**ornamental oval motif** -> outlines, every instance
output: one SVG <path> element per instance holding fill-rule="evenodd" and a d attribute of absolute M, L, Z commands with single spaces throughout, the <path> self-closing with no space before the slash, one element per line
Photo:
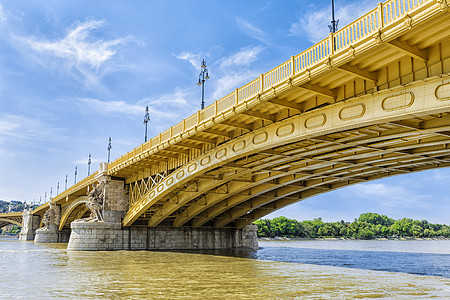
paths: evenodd
<path fill-rule="evenodd" d="M 263 143 L 267 141 L 268 139 L 268 134 L 267 132 L 264 132 L 257 134 L 253 137 L 252 141 L 255 145 Z"/>
<path fill-rule="evenodd" d="M 384 98 L 381 104 L 383 110 L 389 111 L 394 110 L 403 109 L 409 107 L 413 104 L 414 100 L 414 94 L 411 92 L 407 92 L 405 93 L 404 93 Z"/>
<path fill-rule="evenodd" d="M 205 166 L 205 165 L 209 164 L 210 160 L 210 156 L 207 156 L 205 157 L 200 160 L 200 164 L 201 166 Z"/>
<path fill-rule="evenodd" d="M 340 110 L 339 114 L 339 118 L 342 120 L 347 120 L 354 119 L 362 117 L 365 113 L 365 111 L 366 109 L 364 104 L 357 104 L 352 106 L 346 107 Z"/>
<path fill-rule="evenodd" d="M 153 198 L 155 195 L 155 191 L 152 191 L 149 196 L 148 198 L 147 196 L 147 201 L 149 201 L 149 199 Z"/>
<path fill-rule="evenodd" d="M 290 124 L 283 125 L 277 128 L 276 133 L 276 135 L 279 137 L 283 137 L 292 134 L 294 131 L 295 127 L 293 123 L 288 123 Z"/>
<path fill-rule="evenodd" d="M 435 90 L 435 95 L 437 99 L 441 101 L 450 100 L 450 83 L 445 83 L 437 86 Z"/>
<path fill-rule="evenodd" d="M 178 179 L 182 179 L 180 178 L 184 177 L 184 170 L 182 170 L 176 174 L 176 178 Z"/>
<path fill-rule="evenodd" d="M 157 187 L 157 191 L 160 192 L 164 189 L 164 187 L 162 184 Z"/>
<path fill-rule="evenodd" d="M 198 164 L 194 163 L 188 166 L 188 172 L 192 172 L 196 170 L 197 166 L 197 165 Z"/>
<path fill-rule="evenodd" d="M 235 152 L 237 152 L 244 149 L 246 145 L 246 141 L 244 140 L 238 142 L 233 145 L 232 150 Z"/>
<path fill-rule="evenodd" d="M 324 114 L 320 114 L 306 119 L 305 124 L 304 124 L 306 128 L 310 129 L 324 126 L 326 122 L 326 115 Z"/>
<path fill-rule="evenodd" d="M 169 186 L 173 183 L 174 180 L 173 177 L 170 177 L 167 181 L 166 185 Z"/>
<path fill-rule="evenodd" d="M 228 149 L 224 148 L 219 150 L 215 153 L 215 158 L 218 159 L 222 158 L 223 157 L 227 154 L 227 150 Z"/>

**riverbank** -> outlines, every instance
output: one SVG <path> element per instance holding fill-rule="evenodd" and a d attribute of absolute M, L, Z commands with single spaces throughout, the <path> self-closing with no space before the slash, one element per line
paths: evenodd
<path fill-rule="evenodd" d="M 272 238 L 264 237 L 262 238 L 258 238 L 258 241 L 318 241 L 322 240 L 331 241 L 335 240 L 339 241 L 346 240 L 351 240 L 355 241 L 364 240 L 420 240 L 428 241 L 435 240 L 450 240 L 450 238 L 442 237 L 390 237 L 386 238 L 384 237 L 368 239 L 349 238 L 345 237 L 326 237 L 310 238 L 292 237 L 294 238 L 282 237 L 278 237 Z"/>

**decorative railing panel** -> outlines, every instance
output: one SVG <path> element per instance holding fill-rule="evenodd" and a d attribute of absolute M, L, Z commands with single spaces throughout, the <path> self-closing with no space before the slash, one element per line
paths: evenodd
<path fill-rule="evenodd" d="M 256 94 L 261 90 L 261 81 L 259 77 L 251 82 L 242 87 L 238 89 L 238 102 L 241 102 L 246 100 L 252 97 Z"/>

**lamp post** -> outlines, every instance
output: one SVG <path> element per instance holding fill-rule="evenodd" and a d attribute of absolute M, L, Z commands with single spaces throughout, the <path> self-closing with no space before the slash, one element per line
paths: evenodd
<path fill-rule="evenodd" d="M 67 188 L 68 176 L 66 173 L 65 182 L 65 191 Z"/>
<path fill-rule="evenodd" d="M 143 142 L 147 142 L 147 124 L 150 120 L 149 113 L 148 105 L 147 105 L 145 110 L 145 114 L 143 123 L 145 124 L 145 141 Z"/>
<path fill-rule="evenodd" d="M 76 184 L 77 169 L 77 166 L 75 167 L 74 178 L 74 184 Z"/>
<path fill-rule="evenodd" d="M 59 181 L 57 184 L 57 195 L 59 195 Z"/>
<path fill-rule="evenodd" d="M 90 175 L 90 171 L 91 159 L 91 154 L 89 154 L 88 163 L 88 177 Z"/>
<path fill-rule="evenodd" d="M 330 30 L 330 32 L 335 33 L 337 30 L 339 19 L 337 20 L 335 20 L 334 9 L 334 0 L 332 0 L 332 16 L 331 25 L 328 25 L 328 26 Z"/>
<path fill-rule="evenodd" d="M 197 85 L 202 86 L 202 94 L 201 109 L 204 109 L 205 104 L 204 99 L 204 84 L 206 80 L 210 79 L 209 74 L 208 76 L 208 71 L 206 68 L 206 63 L 204 58 L 202 61 L 200 74 L 199 75 L 199 79 L 197 83 Z"/>
<path fill-rule="evenodd" d="M 110 150 L 112 149 L 111 138 L 110 136 L 109 138 L 109 143 L 107 148 L 108 154 L 108 163 L 110 163 Z"/>
<path fill-rule="evenodd" d="M 49 199 L 51 200 L 52 196 L 52 188 L 51 186 Z"/>

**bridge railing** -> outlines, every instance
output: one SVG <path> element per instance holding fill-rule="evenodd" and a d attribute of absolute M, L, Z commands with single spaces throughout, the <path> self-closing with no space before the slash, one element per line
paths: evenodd
<path fill-rule="evenodd" d="M 389 1 L 384 2 L 382 6 L 383 10 L 383 23 L 386 25 L 390 24 L 393 21 L 404 15 L 408 12 L 417 7 L 421 5 L 428 0 L 389 0 Z"/>
<path fill-rule="evenodd" d="M 116 168 L 124 162 L 143 153 L 142 151 L 147 151 L 152 149 L 178 135 L 191 129 L 205 121 L 214 117 L 228 110 L 234 106 L 272 88 L 275 85 L 300 72 L 302 72 L 324 62 L 324 60 L 337 53 L 344 51 L 350 46 L 368 37 L 374 35 L 376 31 L 403 17 L 412 10 L 431 2 L 431 0 L 389 0 L 379 4 L 378 6 L 348 25 L 297 55 L 291 57 L 291 59 L 285 62 L 238 89 L 193 115 L 187 118 L 163 132 L 156 137 L 149 140 L 141 147 L 136 148 L 109 164 L 108 170 Z"/>
<path fill-rule="evenodd" d="M 346 48 L 351 44 L 356 42 L 364 38 L 369 35 L 373 35 L 374 31 L 380 27 L 379 17 L 379 8 L 376 8 L 367 13 L 363 16 L 357 20 L 351 23 L 335 33 L 334 38 L 334 48 L 335 54 Z"/>

